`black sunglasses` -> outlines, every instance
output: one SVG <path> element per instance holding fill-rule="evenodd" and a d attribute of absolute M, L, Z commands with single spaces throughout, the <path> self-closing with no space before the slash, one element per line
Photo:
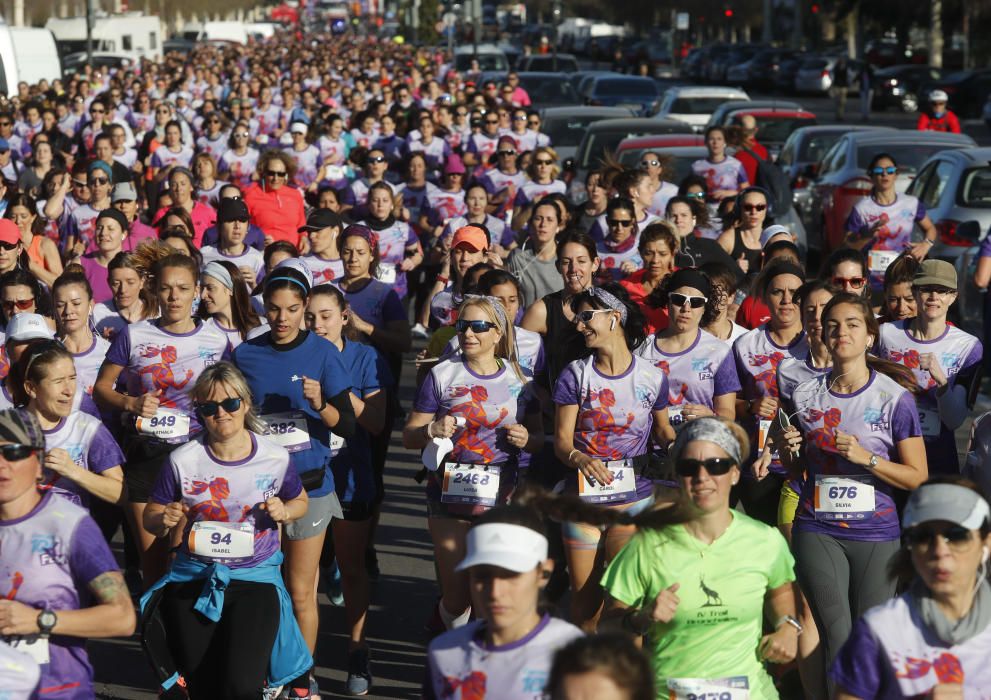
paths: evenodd
<path fill-rule="evenodd" d="M 265 175 L 271 178 L 283 178 L 288 176 L 287 171 L 280 171 L 266 170 Z"/>
<path fill-rule="evenodd" d="M 207 417 L 212 417 L 218 414 L 219 408 L 223 408 L 226 413 L 231 414 L 239 410 L 243 400 L 239 397 L 230 397 L 220 401 L 209 401 L 196 404 L 196 408 L 201 415 Z"/>
<path fill-rule="evenodd" d="M 459 333 L 464 333 L 469 329 L 475 334 L 487 333 L 491 328 L 496 328 L 496 324 L 489 321 L 479 320 L 469 320 L 459 319 L 454 324 L 455 330 Z"/>
<path fill-rule="evenodd" d="M 930 548 L 935 546 L 935 537 L 942 537 L 950 547 L 960 549 L 972 540 L 972 531 L 959 525 L 952 525 L 945 528 L 920 526 L 907 530 L 903 536 L 906 543 L 909 547 L 919 547 Z"/>
<path fill-rule="evenodd" d="M 369 157 L 367 160 L 368 163 L 375 163 L 377 164 L 386 162 L 386 158 L 383 156 L 376 156 L 374 157 Z"/>
<path fill-rule="evenodd" d="M 516 151 L 512 150 L 501 150 L 497 151 L 497 155 L 507 157 L 509 157 L 517 155 Z"/>
<path fill-rule="evenodd" d="M 678 293 L 671 293 L 669 296 L 669 300 L 672 305 L 676 307 L 682 307 L 687 303 L 694 309 L 702 308 L 707 303 L 708 299 L 703 296 L 695 296 Z"/>
<path fill-rule="evenodd" d="M 730 458 L 713 457 L 705 460 L 701 460 L 689 458 L 681 458 L 676 462 L 675 469 L 678 476 L 688 478 L 693 478 L 697 477 L 702 467 L 705 467 L 706 472 L 712 476 L 717 476 L 724 475 L 729 472 L 732 467 L 736 465 L 736 461 Z"/>
<path fill-rule="evenodd" d="M 622 227 L 624 228 L 632 226 L 635 222 L 631 219 L 622 219 L 608 218 L 607 223 L 609 227 Z"/>
<path fill-rule="evenodd" d="M 29 445 L 17 444 L 5 444 L 0 447 L 0 453 L 5 461 L 12 462 L 20 461 L 25 459 L 34 453 L 38 448 Z"/>

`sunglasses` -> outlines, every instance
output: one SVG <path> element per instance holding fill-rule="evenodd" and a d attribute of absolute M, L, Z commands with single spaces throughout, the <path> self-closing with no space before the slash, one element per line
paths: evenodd
<path fill-rule="evenodd" d="M 927 286 L 914 287 L 914 289 L 918 291 L 921 296 L 934 295 L 942 297 L 956 292 L 956 290 L 939 286 L 931 285 L 925 285 Z"/>
<path fill-rule="evenodd" d="M 928 550 L 934 547 L 936 538 L 941 537 L 951 549 L 962 550 L 969 544 L 973 536 L 972 531 L 959 525 L 952 525 L 943 529 L 932 527 L 921 526 L 910 529 L 904 533 L 904 540 L 909 547 Z"/>
<path fill-rule="evenodd" d="M 461 117 L 465 117 L 467 116 L 467 112 L 461 111 L 457 111 L 456 114 L 456 116 Z"/>
<path fill-rule="evenodd" d="M 105 113 L 105 110 L 99 109 L 92 109 L 90 110 L 91 114 L 101 114 Z"/>
<path fill-rule="evenodd" d="M 848 284 L 855 288 L 862 288 L 866 283 L 866 278 L 862 277 L 852 277 L 848 278 L 835 276 L 831 281 L 834 286 L 843 287 Z"/>
<path fill-rule="evenodd" d="M 8 121 L 0 121 L 0 127 L 7 127 L 12 125 L 12 122 Z"/>
<path fill-rule="evenodd" d="M 5 444 L 0 447 L 0 453 L 5 461 L 12 462 L 20 461 L 25 459 L 34 453 L 38 448 L 29 445 L 17 444 Z"/>
<path fill-rule="evenodd" d="M 524 116 L 517 116 L 513 117 L 514 122 L 515 121 L 519 121 L 524 122 L 528 119 Z"/>
<path fill-rule="evenodd" d="M 387 162 L 385 156 L 377 156 L 375 157 L 371 157 L 367 159 L 368 163 L 378 164 Z"/>
<path fill-rule="evenodd" d="M 745 210 L 743 211 L 752 212 L 762 212 L 766 210 L 767 206 L 766 204 L 745 204 L 741 207 Z"/>
<path fill-rule="evenodd" d="M 499 121 L 497 120 L 490 120 L 486 119 L 484 124 L 493 125 L 498 125 Z"/>
<path fill-rule="evenodd" d="M 671 293 L 669 296 L 669 300 L 672 305 L 676 307 L 683 307 L 687 304 L 694 309 L 698 309 L 704 307 L 708 300 L 705 296 L 699 296 L 687 295 L 679 293 Z"/>
<path fill-rule="evenodd" d="M 265 175 L 270 178 L 284 178 L 288 175 L 287 171 L 282 171 L 266 170 Z"/>
<path fill-rule="evenodd" d="M 585 310 L 575 313 L 575 325 L 580 322 L 586 325 L 586 326 L 590 324 L 596 314 L 603 313 L 608 313 L 612 312 L 612 309 L 601 309 L 597 310 Z"/>
<path fill-rule="evenodd" d="M 693 193 L 687 193 L 683 196 L 690 199 L 703 199 L 706 193 L 702 192 L 695 192 Z"/>
<path fill-rule="evenodd" d="M 517 152 L 513 150 L 501 150 L 497 151 L 497 155 L 502 156 L 509 157 L 517 155 Z"/>
<path fill-rule="evenodd" d="M 5 310 L 10 311 L 16 308 L 17 309 L 23 311 L 30 309 L 34 306 L 35 302 L 34 297 L 29 299 L 19 300 L 6 300 L 2 302 L 2 305 Z"/>
<path fill-rule="evenodd" d="M 539 126 L 540 123 L 537 121 L 529 121 L 528 124 L 528 126 L 535 127 Z"/>
<path fill-rule="evenodd" d="M 20 243 L 14 243 L 0 242 L 0 248 L 6 251 L 10 251 L 15 249 Z"/>
<path fill-rule="evenodd" d="M 688 478 L 695 478 L 699 475 L 701 467 L 705 467 L 706 472 L 712 476 L 719 476 L 724 475 L 729 472 L 732 467 L 736 465 L 736 461 L 730 458 L 713 457 L 703 460 L 688 458 L 680 458 L 675 465 L 675 470 L 678 476 Z"/>
<path fill-rule="evenodd" d="M 96 186 L 100 186 L 109 184 L 109 179 L 105 178 L 95 178 L 90 181 L 90 184 Z"/>
<path fill-rule="evenodd" d="M 632 219 L 616 219 L 610 218 L 606 220 L 609 227 L 621 227 L 625 228 L 630 227 L 635 223 Z"/>
<path fill-rule="evenodd" d="M 641 161 L 641 166 L 646 167 L 656 167 L 660 165 L 660 161 L 655 159 L 653 160 L 647 160 Z"/>
<path fill-rule="evenodd" d="M 554 160 L 544 159 L 537 159 L 533 162 L 537 165 L 542 165 L 549 166 L 554 164 Z"/>
<path fill-rule="evenodd" d="M 249 134 L 244 132 L 239 132 L 241 133 L 236 133 L 233 135 L 237 138 L 245 138 L 249 137 Z"/>
<path fill-rule="evenodd" d="M 220 401 L 209 401 L 196 404 L 196 408 L 201 415 L 205 417 L 212 417 L 217 415 L 221 407 L 226 413 L 231 414 L 239 410 L 242 404 L 242 399 L 239 397 L 231 397 Z"/>
<path fill-rule="evenodd" d="M 869 173 L 876 176 L 887 174 L 889 175 L 896 174 L 898 170 L 896 166 L 892 166 L 882 167 L 878 166 L 870 169 Z"/>
<path fill-rule="evenodd" d="M 454 325 L 456 332 L 464 334 L 469 328 L 475 335 L 485 333 L 492 328 L 496 328 L 496 324 L 488 321 L 480 320 L 470 320 L 458 319 Z"/>

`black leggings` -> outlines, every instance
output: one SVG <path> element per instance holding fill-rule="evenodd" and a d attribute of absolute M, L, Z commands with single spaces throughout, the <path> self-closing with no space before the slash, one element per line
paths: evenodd
<path fill-rule="evenodd" d="M 776 527 L 781 487 L 785 478 L 775 473 L 771 473 L 761 480 L 745 477 L 734 487 L 731 493 L 732 504 L 735 508 L 737 499 L 742 502 L 747 515 L 772 527 Z"/>
<path fill-rule="evenodd" d="M 280 622 L 280 609 L 277 589 L 270 584 L 231 580 L 226 590 L 221 621 L 214 623 L 192 608 L 205 585 L 202 580 L 168 584 L 161 602 L 169 649 L 179 671 L 185 677 L 190 698 L 223 698 L 233 700 L 258 700 L 265 685 L 272 650 Z"/>

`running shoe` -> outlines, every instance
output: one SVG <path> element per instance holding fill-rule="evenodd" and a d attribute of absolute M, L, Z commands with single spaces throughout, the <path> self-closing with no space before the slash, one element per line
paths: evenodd
<path fill-rule="evenodd" d="M 346 694 L 353 696 L 362 696 L 368 694 L 372 681 L 370 670 L 369 650 L 365 648 L 354 649 L 349 655 L 348 664 L 348 677 L 346 683 Z"/>
<path fill-rule="evenodd" d="M 331 604 L 337 607 L 344 606 L 344 598 L 342 589 L 341 576 L 339 568 L 335 559 L 333 566 L 323 570 L 323 577 L 326 582 L 326 591 Z"/>
<path fill-rule="evenodd" d="M 429 336 L 429 332 L 422 324 L 418 323 L 411 329 L 412 337 L 419 339 L 427 339 Z"/>

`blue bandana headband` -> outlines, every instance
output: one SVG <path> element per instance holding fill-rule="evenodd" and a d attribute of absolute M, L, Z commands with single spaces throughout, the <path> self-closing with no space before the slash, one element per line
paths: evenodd
<path fill-rule="evenodd" d="M 590 287 L 587 291 L 588 294 L 602 302 L 609 308 L 620 313 L 620 319 L 621 325 L 626 323 L 628 314 L 627 306 L 615 296 L 609 292 L 603 289 L 595 287 Z"/>

